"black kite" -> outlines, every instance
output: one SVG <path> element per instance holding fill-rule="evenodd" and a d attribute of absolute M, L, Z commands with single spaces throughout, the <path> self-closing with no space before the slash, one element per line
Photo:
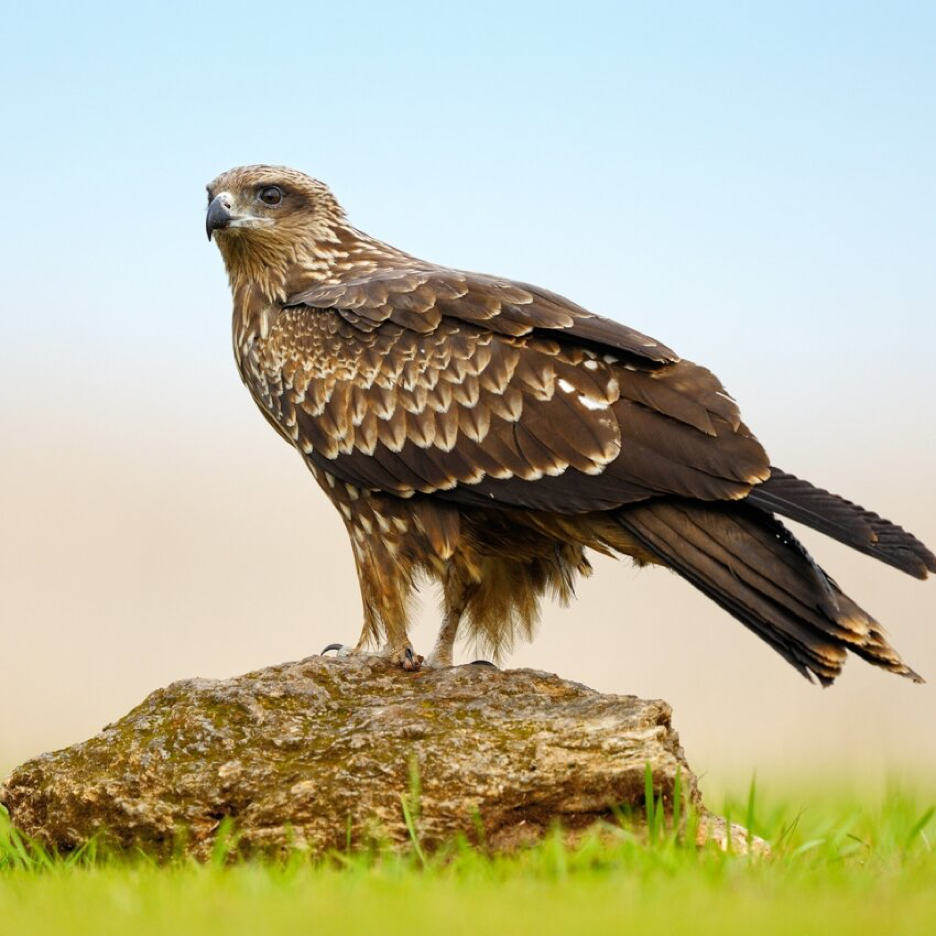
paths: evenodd
<path fill-rule="evenodd" d="M 450 665 L 459 624 L 496 655 L 519 634 L 530 636 L 545 592 L 568 600 L 577 575 L 591 572 L 585 550 L 630 556 L 639 564 L 660 564 L 677 572 L 757 634 L 803 674 L 827 685 L 839 675 L 848 650 L 892 672 L 919 680 L 888 642 L 881 627 L 837 587 L 775 515 L 792 518 L 920 579 L 936 569 L 936 557 L 913 536 L 869 511 L 771 466 L 767 455 L 714 375 L 646 336 L 536 286 L 447 268 L 420 260 L 354 229 L 326 185 L 292 169 L 253 165 L 227 171 L 208 186 L 207 228 L 222 252 L 234 298 L 234 347 L 240 374 L 267 420 L 298 452 L 345 520 L 363 594 L 364 625 L 356 650 L 381 640 L 390 659 L 410 670 L 421 665 L 407 638 L 407 606 L 419 573 L 441 582 L 445 605 L 442 629 L 427 664 Z"/>

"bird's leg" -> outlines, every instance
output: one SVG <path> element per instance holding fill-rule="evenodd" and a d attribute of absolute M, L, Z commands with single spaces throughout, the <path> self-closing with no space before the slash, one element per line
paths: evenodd
<path fill-rule="evenodd" d="M 419 670 L 424 658 L 415 653 L 407 635 L 407 603 L 412 587 L 412 570 L 398 562 L 395 552 L 385 551 L 379 541 L 366 539 L 362 528 L 349 522 L 349 528 L 361 592 L 364 616 L 361 636 L 354 649 L 331 643 L 324 652 L 335 649 L 340 657 L 365 653 L 367 647 L 376 643 L 383 636 L 384 642 L 380 655 L 407 671 Z M 351 502 L 359 512 L 369 506 L 366 502 L 359 498 Z"/>
<path fill-rule="evenodd" d="M 453 650 L 462 616 L 475 587 L 453 570 L 446 575 L 443 585 L 445 608 L 442 625 L 432 651 L 426 661 L 427 667 L 436 668 L 449 667 L 453 665 Z"/>
<path fill-rule="evenodd" d="M 381 653 L 392 663 L 407 671 L 418 671 L 425 657 L 415 653 L 409 640 L 407 631 L 406 595 L 385 590 L 380 595 L 380 607 L 379 620 L 386 639 Z M 369 634 L 367 622 L 365 620 L 365 633 L 362 640 Z M 370 612 L 365 598 L 365 616 Z"/>
<path fill-rule="evenodd" d="M 461 611 L 455 611 L 447 609 L 435 644 L 426 661 L 426 666 L 432 668 L 449 667 L 453 665 L 453 650 L 461 617 Z"/>

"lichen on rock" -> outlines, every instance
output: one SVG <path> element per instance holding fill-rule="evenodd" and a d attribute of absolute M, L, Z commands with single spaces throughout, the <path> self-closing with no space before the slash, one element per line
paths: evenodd
<path fill-rule="evenodd" d="M 154 692 L 129 713 L 86 742 L 36 758 L 16 769 L 0 791 L 15 826 L 48 846 L 67 851 L 100 834 L 116 848 L 139 848 L 163 857 L 179 847 L 200 859 L 210 855 L 219 828 L 228 816 L 236 829 L 241 853 L 280 853 L 298 846 L 313 852 L 368 846 L 376 839 L 393 847 L 409 840 L 402 805 L 418 778 L 418 831 L 422 846 L 430 850 L 460 833 L 471 839 L 482 835 L 490 849 L 503 850 L 539 840 L 557 823 L 574 831 L 611 817 L 619 807 L 642 812 L 646 763 L 652 766 L 654 792 L 670 808 L 678 774 L 687 799 L 701 809 L 698 789 L 671 724 L 671 709 L 665 702 L 603 694 L 543 672 L 466 666 L 408 674 L 372 655 L 342 659 L 314 657 L 222 680 L 188 679 Z"/>

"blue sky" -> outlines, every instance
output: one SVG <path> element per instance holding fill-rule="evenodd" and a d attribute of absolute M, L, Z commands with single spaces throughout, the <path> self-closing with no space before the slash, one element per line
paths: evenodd
<path fill-rule="evenodd" d="M 841 327 L 863 329 L 883 315 L 893 346 L 895 326 L 932 340 L 936 234 L 936 5 L 922 4 L 586 4 L 553 4 L 23 4 L 5 14 L 3 72 L 7 142 L 0 157 L 8 223 L 0 231 L 12 308 L 43 306 L 42 316 L 15 315 L 30 340 L 61 317 L 68 342 L 101 338 L 92 316 L 128 356 L 153 347 L 146 327 L 136 348 L 131 305 L 160 321 L 194 329 L 224 306 L 217 259 L 202 240 L 203 183 L 232 164 L 256 161 L 289 163 L 329 181 L 361 227 L 434 259 L 538 281 L 659 335 L 691 357 L 717 350 L 720 325 L 755 341 L 788 340 L 805 328 L 821 343 Z"/>

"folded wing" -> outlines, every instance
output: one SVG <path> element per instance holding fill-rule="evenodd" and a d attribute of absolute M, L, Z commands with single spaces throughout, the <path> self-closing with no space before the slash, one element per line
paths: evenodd
<path fill-rule="evenodd" d="M 312 289 L 293 298 L 272 327 L 267 368 L 271 413 L 317 467 L 350 484 L 403 495 L 432 494 L 465 504 L 499 504 L 570 513 L 612 508 L 667 494 L 710 500 L 742 498 L 770 472 L 764 451 L 741 421 L 736 406 L 710 371 L 683 360 L 652 339 L 534 287 L 453 271 L 404 269 Z"/>

